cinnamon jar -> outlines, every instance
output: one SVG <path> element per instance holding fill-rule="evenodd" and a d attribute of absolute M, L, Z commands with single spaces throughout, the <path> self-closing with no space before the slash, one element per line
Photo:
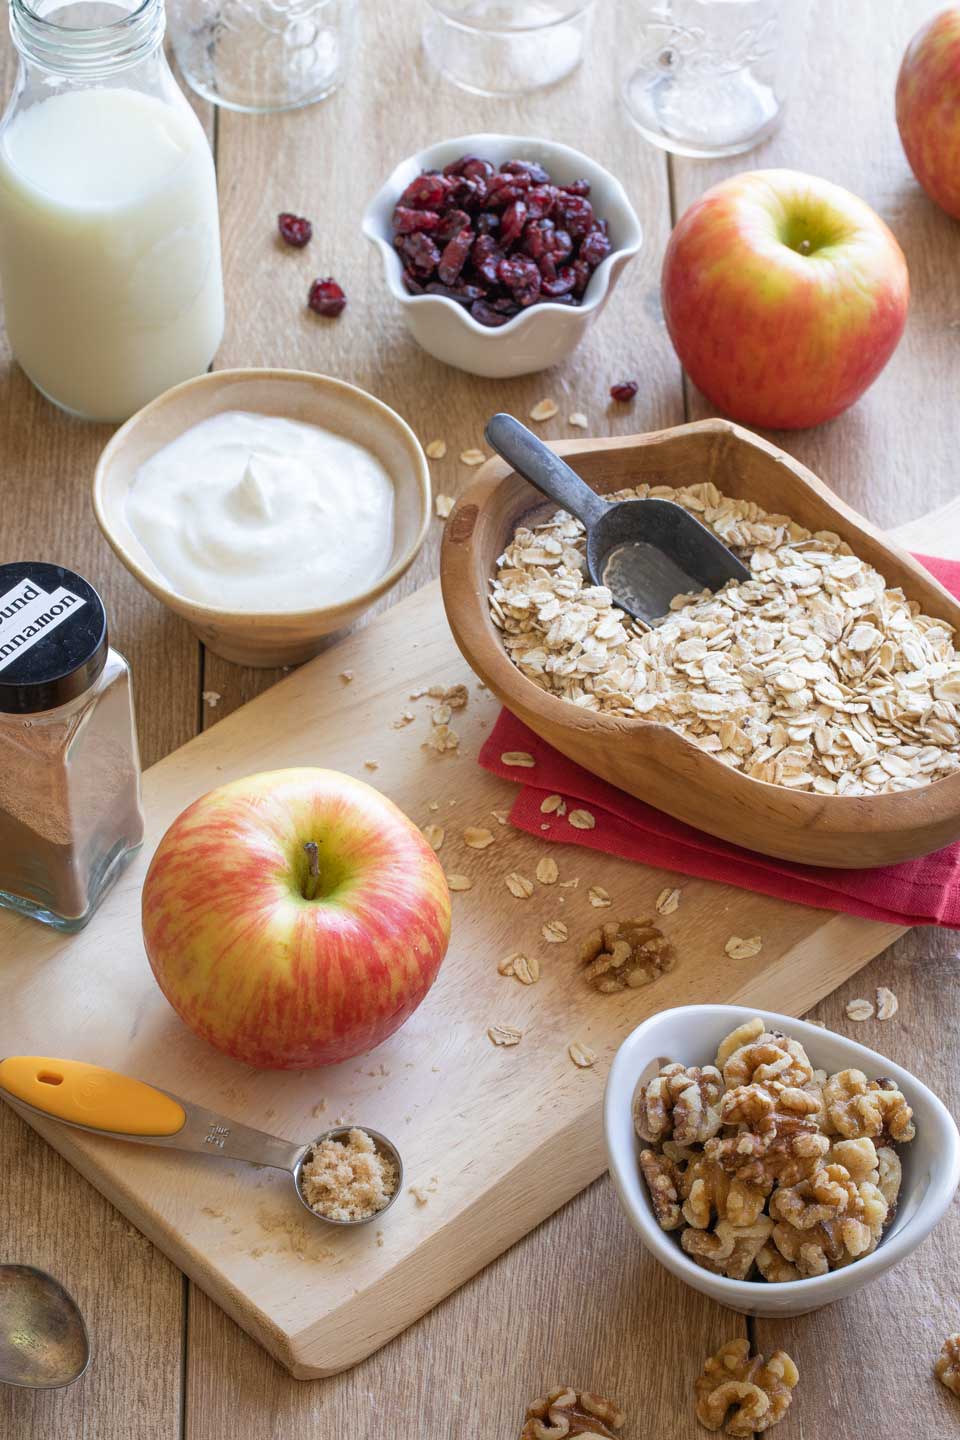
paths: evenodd
<path fill-rule="evenodd" d="M 100 596 L 85 579 L 63 567 L 37 562 L 0 564 L 0 904 L 67 932 L 83 928 L 143 837 L 139 760 L 129 667 L 123 657 L 109 646 L 106 615 Z"/>

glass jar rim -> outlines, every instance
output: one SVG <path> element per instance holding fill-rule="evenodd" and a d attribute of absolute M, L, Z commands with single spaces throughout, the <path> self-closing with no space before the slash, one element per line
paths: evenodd
<path fill-rule="evenodd" d="M 35 0 L 10 0 L 10 33 L 20 57 L 58 73 L 97 76 L 138 63 L 161 46 L 166 24 L 164 0 L 142 0 L 114 18 L 97 25 L 77 26 L 61 23 L 74 0 L 53 7 L 50 15 L 42 15 Z"/>
<path fill-rule="evenodd" d="M 428 6 L 444 21 L 468 33 L 480 35 L 492 33 L 506 35 L 537 34 L 572 21 L 594 8 L 595 0 L 573 0 L 558 9 L 557 13 L 546 18 L 528 23 L 513 24 L 507 19 L 488 21 L 464 15 L 462 5 L 455 0 L 427 0 Z"/>

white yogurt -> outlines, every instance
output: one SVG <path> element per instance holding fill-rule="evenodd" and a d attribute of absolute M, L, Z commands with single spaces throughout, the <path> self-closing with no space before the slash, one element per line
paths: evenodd
<path fill-rule="evenodd" d="M 288 612 L 317 608 L 351 599 L 376 582 L 389 568 L 394 542 L 394 486 L 382 463 L 365 448 L 317 426 L 255 413 L 230 411 L 201 422 L 155 453 L 137 472 L 126 502 L 127 522 L 162 578 L 185 598 L 222 609 L 256 612 Z"/>
<path fill-rule="evenodd" d="M 60 406 L 91 419 L 123 419 L 172 385 L 206 370 L 221 340 L 224 320 L 216 187 L 212 158 L 203 129 L 187 103 L 174 105 L 124 86 L 66 90 L 18 112 L 0 136 L 0 265 L 8 334 L 16 359 L 36 385 Z"/>

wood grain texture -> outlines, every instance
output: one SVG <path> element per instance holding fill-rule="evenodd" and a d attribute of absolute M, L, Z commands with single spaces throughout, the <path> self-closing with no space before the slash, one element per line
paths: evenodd
<path fill-rule="evenodd" d="M 269 121 L 219 116 L 230 327 L 218 364 L 304 364 L 370 383 L 428 438 L 447 438 L 449 459 L 433 467 L 436 487 L 454 495 L 470 475 L 454 459 L 493 408 L 524 406 L 550 393 L 590 413 L 599 434 L 646 430 L 685 419 L 680 377 L 659 313 L 657 271 L 670 221 L 666 161 L 630 131 L 612 99 L 611 0 L 601 0 L 601 21 L 584 74 L 553 92 L 506 104 L 463 97 L 429 73 L 417 51 L 413 0 L 381 0 L 366 5 L 364 43 L 344 94 L 309 112 Z M 203 1294 L 192 1289 L 186 1336 L 186 1440 L 311 1440 L 341 1433 L 376 1440 L 387 1430 L 437 1440 L 491 1433 L 509 1440 L 526 1401 L 553 1379 L 612 1386 L 631 1412 L 631 1439 L 698 1440 L 688 1383 L 703 1356 L 744 1324 L 664 1276 L 627 1234 L 609 1184 L 603 1180 L 381 1353 L 342 1378 L 307 1385 L 291 1380 Z M 549 134 L 579 145 L 622 176 L 647 228 L 647 245 L 585 348 L 554 374 L 502 385 L 455 375 L 416 352 L 384 305 L 375 263 L 354 229 L 367 194 L 400 157 L 438 137 L 485 128 Z M 909 173 L 892 121 L 892 84 L 902 47 L 931 10 L 930 0 L 816 0 L 802 78 L 782 132 L 760 151 L 717 166 L 679 162 L 672 178 L 681 205 L 721 175 L 760 164 L 791 164 L 851 185 L 890 220 L 908 255 L 914 296 L 906 337 L 883 378 L 852 412 L 817 432 L 776 438 L 879 525 L 894 525 L 947 501 L 955 492 L 960 304 L 957 226 L 925 200 Z M 69 1250 L 106 1298 L 99 1328 L 103 1389 L 92 1370 L 62 1409 L 47 1396 L 0 1411 L 1 1440 L 129 1440 L 131 1434 L 180 1440 L 179 1389 L 168 1364 L 178 1332 L 180 1280 L 162 1259 L 149 1274 L 131 1262 L 142 1238 L 112 1251 L 102 1236 L 110 1207 L 19 1121 L 0 1108 L 5 1253 L 29 1260 L 39 1191 L 49 1189 L 59 1204 L 40 1216 L 57 1260 Z M 800 1397 L 777 1437 L 900 1440 L 914 1408 L 917 1434 L 945 1437 L 956 1426 L 955 1401 L 929 1376 L 928 1362 L 958 1318 L 945 1296 L 957 1293 L 956 1217 L 925 1244 L 925 1268 L 896 1270 L 877 1291 L 868 1334 L 848 1326 L 849 1306 L 795 1322 L 789 1340 L 803 1367 Z M 100 551 L 85 495 L 97 444 L 35 396 L 14 366 L 0 369 L 4 557 L 59 550 L 82 570 Z M 199 714 L 207 726 L 277 677 L 204 660 L 177 623 L 109 561 L 114 631 L 137 665 L 141 737 L 148 762 L 183 742 Z M 915 966 L 915 1009 L 884 1026 L 881 1039 L 903 1063 L 923 1070 L 926 1055 L 955 1051 L 957 937 L 927 930 L 902 941 L 854 982 L 860 994 Z M 353 319 L 362 300 L 365 325 L 337 333 L 335 354 L 325 325 L 299 313 L 307 282 L 335 268 L 350 282 Z M 323 243 L 300 257 L 275 251 L 270 227 L 275 210 L 313 206 Z M 605 388 L 620 371 L 640 377 L 642 391 L 630 412 L 608 407 Z M 435 574 L 439 521 L 432 541 L 410 586 Z M 132 1347 L 122 1344 L 140 1314 L 150 1318 Z M 541 433 L 558 439 L 568 432 L 557 417 Z M 37 1181 L 7 1199 L 25 1173 Z M 0 48 L 12 75 L 5 33 Z"/>

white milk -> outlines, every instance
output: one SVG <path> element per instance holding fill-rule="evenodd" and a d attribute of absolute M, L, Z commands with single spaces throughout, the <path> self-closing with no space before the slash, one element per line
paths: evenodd
<path fill-rule="evenodd" d="M 206 370 L 222 338 L 224 318 L 216 187 L 212 157 L 202 128 L 187 104 L 175 106 L 129 87 L 101 87 L 62 92 L 18 112 L 0 135 L 0 271 L 8 335 L 16 358 L 35 385 L 59 405 L 86 418 L 122 420 L 170 386 Z"/>

